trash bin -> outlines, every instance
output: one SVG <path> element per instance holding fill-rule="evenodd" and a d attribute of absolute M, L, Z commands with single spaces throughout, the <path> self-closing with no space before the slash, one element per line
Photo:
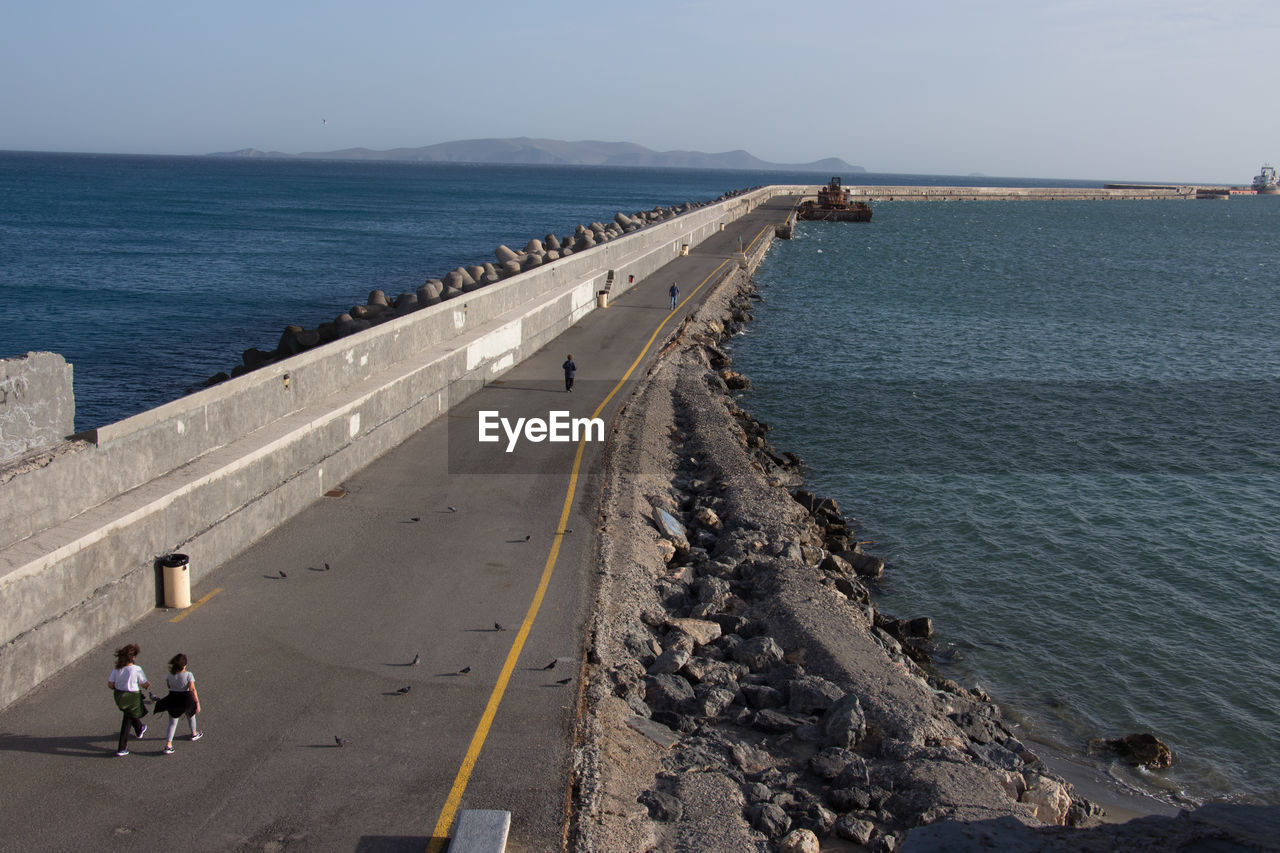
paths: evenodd
<path fill-rule="evenodd" d="M 602 290 L 597 292 L 597 308 L 607 308 L 608 293 L 607 291 Z"/>
<path fill-rule="evenodd" d="M 680 256 L 689 256 L 689 248 L 690 250 L 689 244 L 682 244 L 680 252 Z"/>
<path fill-rule="evenodd" d="M 161 558 L 161 562 L 163 570 L 164 598 L 165 606 L 169 608 L 184 609 L 191 606 L 189 562 L 188 555 L 176 553 L 167 555 Z"/>

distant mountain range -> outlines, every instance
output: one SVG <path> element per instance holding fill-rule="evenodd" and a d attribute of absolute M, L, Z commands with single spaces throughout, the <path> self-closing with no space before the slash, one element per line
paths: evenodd
<path fill-rule="evenodd" d="M 574 142 L 523 137 L 519 138 L 462 140 L 415 148 L 399 148 L 382 151 L 360 148 L 293 154 L 249 148 L 236 151 L 215 153 L 208 156 L 239 158 L 296 158 L 346 160 L 505 164 L 579 165 L 637 167 L 808 171 L 837 173 L 866 172 L 863 167 L 851 165 L 838 158 L 828 158 L 804 164 L 783 164 L 764 161 L 743 150 L 712 154 L 694 151 L 674 151 L 658 152 L 633 143 L 588 141 Z"/>

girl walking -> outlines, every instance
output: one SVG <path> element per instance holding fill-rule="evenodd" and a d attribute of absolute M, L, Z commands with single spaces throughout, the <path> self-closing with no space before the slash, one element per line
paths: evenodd
<path fill-rule="evenodd" d="M 170 670 L 166 678 L 169 694 L 157 703 L 155 711 L 166 710 L 170 717 L 168 725 L 164 754 L 169 755 L 174 753 L 173 742 L 179 718 L 186 715 L 193 742 L 204 736 L 198 728 L 197 721 L 200 705 L 196 689 L 194 675 L 186 669 L 188 658 L 180 652 L 169 661 Z"/>
<path fill-rule="evenodd" d="M 120 758 L 129 754 L 127 746 L 129 732 L 132 727 L 137 738 L 142 738 L 147 728 L 141 721 L 146 712 L 141 690 L 151 686 L 140 666 L 136 665 L 135 660 L 140 651 L 139 645 L 129 644 L 115 651 L 116 661 L 108 682 L 113 692 L 116 705 L 123 713 L 116 755 Z"/>

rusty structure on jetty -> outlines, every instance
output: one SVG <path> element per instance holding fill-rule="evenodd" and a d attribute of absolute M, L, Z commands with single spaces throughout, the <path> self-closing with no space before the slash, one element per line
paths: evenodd
<path fill-rule="evenodd" d="M 797 210 L 797 218 L 807 221 L 870 222 L 873 210 L 863 201 L 853 202 L 849 190 L 842 187 L 841 178 L 837 176 L 831 178 L 829 184 L 819 189 L 817 200 L 808 199 L 802 202 Z"/>

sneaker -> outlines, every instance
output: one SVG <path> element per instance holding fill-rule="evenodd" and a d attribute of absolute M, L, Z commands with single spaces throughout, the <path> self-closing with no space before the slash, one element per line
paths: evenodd
<path fill-rule="evenodd" d="M 127 750 L 119 750 L 114 754 L 118 757 L 123 757 L 129 755 L 129 751 Z"/>
<path fill-rule="evenodd" d="M 191 740 L 196 741 L 202 738 L 204 735 L 203 731 L 199 731 L 191 734 Z"/>
<path fill-rule="evenodd" d="M 172 745 L 168 745 L 163 749 L 163 754 L 168 755 L 174 754 L 174 748 Z"/>
<path fill-rule="evenodd" d="M 141 729 L 138 733 L 136 738 L 141 739 L 144 737 L 148 727 L 146 724 L 143 724 Z"/>

